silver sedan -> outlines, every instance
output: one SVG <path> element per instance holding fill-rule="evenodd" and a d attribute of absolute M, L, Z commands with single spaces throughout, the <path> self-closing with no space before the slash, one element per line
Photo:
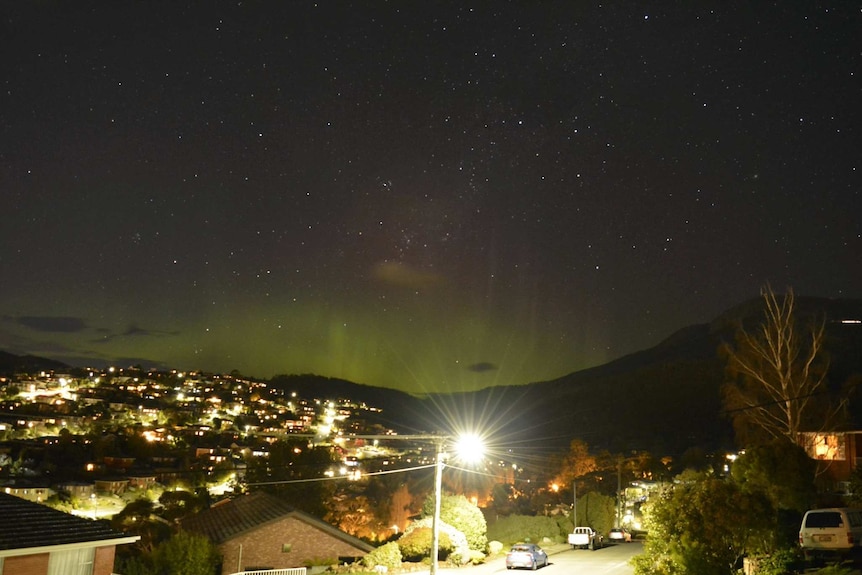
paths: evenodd
<path fill-rule="evenodd" d="M 506 556 L 506 565 L 507 569 L 512 569 L 516 567 L 536 569 L 541 565 L 543 567 L 548 565 L 548 557 L 545 551 L 535 544 L 518 544 L 513 546 Z"/>

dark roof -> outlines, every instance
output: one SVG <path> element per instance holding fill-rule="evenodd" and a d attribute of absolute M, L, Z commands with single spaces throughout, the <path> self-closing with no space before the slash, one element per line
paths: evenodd
<path fill-rule="evenodd" d="M 369 551 L 374 547 L 365 542 L 315 517 L 296 509 L 281 499 L 262 492 L 256 492 L 217 504 L 206 510 L 182 520 L 182 528 L 207 536 L 213 543 L 220 544 L 232 538 L 289 516 L 309 524 L 333 537 L 341 540 L 362 550 Z"/>
<path fill-rule="evenodd" d="M 129 543 L 137 539 L 137 536 L 130 536 L 112 529 L 108 523 L 77 517 L 41 504 L 25 500 L 15 496 L 0 492 L 0 517 L 4 518 L 0 523 L 0 551 L 54 546 L 58 545 L 104 541 L 108 544 Z"/>

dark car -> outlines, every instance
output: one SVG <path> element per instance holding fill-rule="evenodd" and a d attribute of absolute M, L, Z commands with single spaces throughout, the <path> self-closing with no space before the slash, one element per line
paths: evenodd
<path fill-rule="evenodd" d="M 518 544 L 513 546 L 506 556 L 506 569 L 512 569 L 518 567 L 524 568 L 537 569 L 540 565 L 544 567 L 548 565 L 548 555 L 537 544 Z"/>

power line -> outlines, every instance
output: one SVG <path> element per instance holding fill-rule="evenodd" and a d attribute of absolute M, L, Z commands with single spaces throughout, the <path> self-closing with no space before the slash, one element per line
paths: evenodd
<path fill-rule="evenodd" d="M 311 478 L 303 479 L 287 480 L 264 482 L 246 483 L 247 486 L 254 486 L 273 485 L 314 482 L 346 479 L 349 477 L 341 476 L 334 476 L 332 477 Z M 366 473 L 362 473 L 360 477 L 366 477 L 383 475 L 427 469 L 435 467 L 435 463 L 421 466 Z"/>
<path fill-rule="evenodd" d="M 725 409 L 720 413 L 728 414 L 756 409 L 762 407 L 784 403 L 790 401 L 795 401 L 818 395 L 828 394 L 828 391 L 818 391 L 794 397 L 782 398 L 758 404 L 745 406 L 739 408 L 729 409 Z"/>
<path fill-rule="evenodd" d="M 245 483 L 250 487 L 254 486 L 277 485 L 299 483 L 303 483 L 349 479 L 349 476 L 335 476 L 333 477 L 327 477 L 263 482 Z M 434 468 L 436 464 L 429 464 L 420 466 L 381 471 L 377 472 L 361 473 L 360 478 L 385 475 Z M 445 466 L 460 471 L 477 475 L 495 478 L 497 475 L 460 467 L 449 465 Z"/>

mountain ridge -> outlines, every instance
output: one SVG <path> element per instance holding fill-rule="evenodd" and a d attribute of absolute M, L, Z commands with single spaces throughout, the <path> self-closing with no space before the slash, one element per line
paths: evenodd
<path fill-rule="evenodd" d="M 350 398 L 382 409 L 375 421 L 398 431 L 456 433 L 464 429 L 483 429 L 502 444 L 517 445 L 525 449 L 552 450 L 564 449 L 573 438 L 579 438 L 594 446 L 616 452 L 643 450 L 659 453 L 678 453 L 695 446 L 710 450 L 733 447 L 731 421 L 722 414 L 721 388 L 725 380 L 725 365 L 718 352 L 722 345 L 733 342 L 738 325 L 755 326 L 762 311 L 762 299 L 756 298 L 732 307 L 708 323 L 685 326 L 650 348 L 625 355 L 605 364 L 577 371 L 557 379 L 510 386 L 492 386 L 475 391 L 415 396 L 402 391 L 314 375 L 280 375 L 268 380 L 274 385 L 307 393 Z M 851 378 L 862 378 L 862 323 L 848 323 L 862 321 L 862 300 L 836 300 L 796 297 L 797 312 L 800 319 L 823 319 L 826 327 L 825 349 L 831 357 L 830 384 L 833 391 Z M 0 353 L 0 374 L 10 364 L 36 366 L 40 358 Z M 862 425 L 861 413 L 850 424 Z M 45 360 L 50 370 L 60 362 Z"/>

